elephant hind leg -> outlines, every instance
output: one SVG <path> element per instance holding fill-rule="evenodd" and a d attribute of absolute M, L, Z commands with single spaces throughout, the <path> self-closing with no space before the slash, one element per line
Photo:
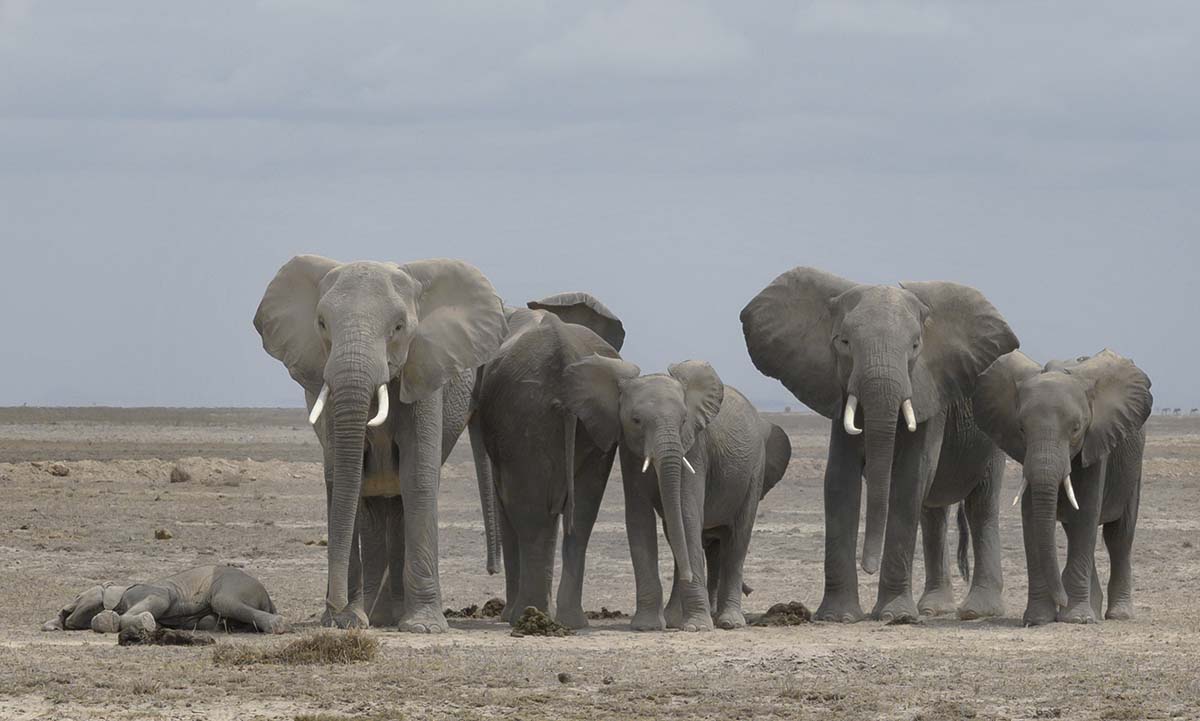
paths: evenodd
<path fill-rule="evenodd" d="M 923 547 L 925 574 L 924 592 L 918 604 L 919 613 L 924 616 L 935 616 L 950 613 L 956 609 L 947 549 L 947 507 L 922 507 L 920 525 Z"/>
<path fill-rule="evenodd" d="M 705 539 L 704 551 L 705 550 L 708 593 L 710 608 L 714 614 L 718 613 L 719 600 L 718 589 L 720 576 L 719 565 L 721 554 L 721 540 L 716 537 L 710 537 Z"/>
<path fill-rule="evenodd" d="M 1123 517 L 1103 525 L 1103 535 L 1110 558 L 1111 566 L 1108 588 L 1109 594 L 1107 610 L 1104 617 L 1113 620 L 1128 620 L 1133 618 L 1131 553 L 1138 508 L 1137 492 L 1136 491 Z"/>
<path fill-rule="evenodd" d="M 959 617 L 965 620 L 1004 615 L 1005 610 L 1002 598 L 1003 590 L 1003 579 L 1001 563 L 1002 554 L 999 523 L 999 505 L 1005 462 L 1002 452 L 996 449 L 988 459 L 979 480 L 963 502 L 969 530 L 975 564 L 968 594 L 959 610 Z"/>
<path fill-rule="evenodd" d="M 588 625 L 582 606 L 582 594 L 587 548 L 611 470 L 615 450 L 605 453 L 597 449 L 591 449 L 576 464 L 573 534 L 564 534 L 562 545 L 562 569 L 556 600 L 556 621 L 572 628 L 582 628 Z M 576 448 L 580 448 L 582 444 L 577 443 Z"/>
<path fill-rule="evenodd" d="M 520 548 L 521 544 L 516 533 L 515 528 L 503 503 L 498 498 L 497 502 L 502 550 L 502 559 L 505 570 L 506 602 L 500 617 L 501 621 L 511 623 L 519 610 L 515 607 L 519 601 L 521 564 L 520 559 Z"/>

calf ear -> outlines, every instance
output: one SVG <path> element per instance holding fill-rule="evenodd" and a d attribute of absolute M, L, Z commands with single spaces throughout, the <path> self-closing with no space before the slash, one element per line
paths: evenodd
<path fill-rule="evenodd" d="M 1066 367 L 1066 372 L 1084 381 L 1092 409 L 1092 418 L 1084 437 L 1081 453 L 1083 466 L 1090 466 L 1102 459 L 1129 435 L 1139 430 L 1149 417 L 1153 406 L 1150 378 L 1130 360 L 1107 349 L 1096 355 Z"/>
<path fill-rule="evenodd" d="M 777 425 L 764 421 L 766 427 L 764 480 L 760 498 L 764 496 L 782 479 L 791 458 L 792 452 L 790 440 L 786 432 Z"/>
<path fill-rule="evenodd" d="M 616 445 L 620 437 L 619 404 L 620 382 L 640 376 L 640 370 L 636 365 L 617 359 L 594 355 L 569 365 L 564 369 L 565 405 L 579 419 L 588 434 L 599 448 L 607 450 Z"/>
<path fill-rule="evenodd" d="M 621 320 L 599 300 L 585 292 L 567 292 L 528 302 L 526 307 L 536 310 L 545 310 L 553 313 L 566 322 L 584 326 L 590 329 L 617 351 L 621 350 L 625 337 L 625 332 Z"/>
<path fill-rule="evenodd" d="M 974 416 L 977 424 L 1001 449 L 1016 461 L 1024 463 L 1025 444 L 1017 415 L 1017 387 L 1025 380 L 1040 373 L 1041 367 L 1021 351 L 1014 351 L 1001 356 L 979 377 L 972 400 Z"/>
<path fill-rule="evenodd" d="M 724 395 L 724 385 L 709 362 L 690 360 L 668 366 L 668 373 L 679 382 L 683 387 L 687 412 L 687 420 L 681 434 L 681 440 L 685 453 L 691 448 L 697 435 L 710 423 L 720 410 Z"/>

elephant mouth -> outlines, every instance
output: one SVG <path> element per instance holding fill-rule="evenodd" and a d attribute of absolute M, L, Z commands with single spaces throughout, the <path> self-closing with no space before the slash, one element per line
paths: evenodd
<path fill-rule="evenodd" d="M 388 384 L 384 383 L 377 388 L 377 412 L 367 423 L 367 427 L 377 427 L 381 425 L 387 420 L 389 413 L 389 399 Z M 309 423 L 315 425 L 321 416 L 327 402 L 330 390 L 328 384 L 324 384 L 310 413 L 309 418 Z"/>
<path fill-rule="evenodd" d="M 855 425 L 855 417 L 859 402 L 857 396 L 852 393 L 847 396 L 843 418 L 843 428 L 848 435 L 860 435 L 864 431 Z M 905 420 L 906 427 L 909 432 L 915 432 L 917 428 L 917 423 L 911 399 L 907 398 L 901 403 L 901 411 Z"/>
<path fill-rule="evenodd" d="M 1077 501 L 1069 475 L 1066 475 L 1058 485 L 1062 486 L 1065 492 L 1068 501 L 1077 512 L 1080 508 Z M 1028 479 L 1024 479 L 1021 487 L 1015 496 L 1012 502 L 1014 508 L 1020 501 L 1026 491 L 1029 487 Z"/>

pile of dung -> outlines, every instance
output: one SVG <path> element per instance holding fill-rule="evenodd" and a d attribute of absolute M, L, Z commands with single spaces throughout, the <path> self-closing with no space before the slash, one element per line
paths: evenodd
<path fill-rule="evenodd" d="M 497 597 L 493 597 L 486 602 L 480 611 L 481 618 L 495 618 L 500 616 L 504 609 L 506 604 L 504 600 Z"/>
<path fill-rule="evenodd" d="M 770 607 L 767 612 L 753 622 L 752 626 L 790 626 L 799 625 L 811 622 L 812 616 L 811 612 L 800 602 L 793 601 L 786 603 L 777 603 Z"/>
<path fill-rule="evenodd" d="M 151 645 L 170 646 L 189 646 L 212 645 L 216 641 L 208 634 L 159 627 L 150 632 L 140 628 L 129 627 L 120 631 L 118 638 L 118 645 L 123 646 Z"/>
<path fill-rule="evenodd" d="M 448 608 L 443 611 L 446 618 L 465 619 L 472 619 L 495 618 L 501 614 L 505 606 L 504 600 L 497 598 L 491 598 L 482 607 L 472 604 L 457 610 Z"/>
<path fill-rule="evenodd" d="M 458 610 L 447 608 L 444 611 L 444 616 L 449 619 L 450 618 L 469 619 L 480 618 L 480 609 L 478 605 L 473 604 Z"/>
<path fill-rule="evenodd" d="M 514 625 L 511 635 L 515 637 L 532 636 L 542 636 L 563 637 L 575 634 L 572 630 L 556 622 L 546 614 L 531 606 L 526 608 L 521 616 Z"/>
<path fill-rule="evenodd" d="M 628 618 L 627 614 L 618 610 L 610 610 L 606 607 L 601 606 L 600 611 L 589 611 L 585 612 L 586 619 L 592 620 L 617 619 Z"/>

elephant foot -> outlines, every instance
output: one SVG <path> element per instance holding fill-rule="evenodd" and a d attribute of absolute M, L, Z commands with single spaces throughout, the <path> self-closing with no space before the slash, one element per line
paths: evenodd
<path fill-rule="evenodd" d="M 919 613 L 915 602 L 910 593 L 903 593 L 890 599 L 880 599 L 872 613 L 873 619 L 889 623 L 893 622 L 908 623 L 919 621 Z"/>
<path fill-rule="evenodd" d="M 369 623 L 367 619 L 354 610 L 349 609 L 335 614 L 329 614 L 321 620 L 323 625 L 330 628 L 349 629 L 364 629 L 368 627 Z"/>
<path fill-rule="evenodd" d="M 1048 624 L 1057 621 L 1057 607 L 1052 598 L 1030 598 L 1023 616 L 1023 625 L 1028 627 Z"/>
<path fill-rule="evenodd" d="M 918 603 L 918 610 L 921 616 L 939 616 L 954 612 L 956 608 L 953 589 L 948 585 L 925 591 Z"/>
<path fill-rule="evenodd" d="M 665 629 L 665 621 L 663 613 L 656 609 L 652 610 L 638 610 L 633 616 L 631 620 L 631 628 L 635 631 L 661 631 Z"/>
<path fill-rule="evenodd" d="M 568 609 L 564 609 L 560 607 L 556 610 L 555 619 L 558 623 L 572 629 L 579 629 L 586 628 L 590 625 L 581 607 L 575 607 Z"/>
<path fill-rule="evenodd" d="M 1059 611 L 1056 618 L 1059 622 L 1079 624 L 1089 624 L 1098 622 L 1089 601 L 1081 601 Z"/>
<path fill-rule="evenodd" d="M 157 628 L 157 624 L 152 614 L 148 611 L 144 611 L 133 616 L 122 616 L 119 621 L 120 630 L 133 629 L 147 633 L 151 633 Z"/>
<path fill-rule="evenodd" d="M 266 623 L 260 626 L 260 631 L 264 633 L 277 634 L 287 633 L 289 629 L 287 624 L 284 620 L 282 616 L 271 614 Z"/>
<path fill-rule="evenodd" d="M 715 626 L 721 629 L 730 630 L 746 627 L 746 620 L 744 615 L 740 609 L 726 609 L 719 613 L 715 620 Z"/>
<path fill-rule="evenodd" d="M 841 623 L 855 623 L 864 619 L 864 614 L 856 596 L 826 593 L 814 617 L 815 621 Z"/>
<path fill-rule="evenodd" d="M 684 618 L 682 604 L 673 598 L 666 605 L 663 613 L 663 617 L 668 628 L 678 628 L 682 627 Z"/>
<path fill-rule="evenodd" d="M 93 631 L 99 633 L 117 633 L 120 629 L 120 618 L 118 614 L 111 610 L 104 610 L 97 614 L 92 620 L 90 626 Z"/>
<path fill-rule="evenodd" d="M 1002 616 L 1005 611 L 1004 604 L 1000 592 L 988 589 L 972 588 L 963 604 L 958 610 L 958 617 L 962 620 L 971 620 Z"/>
<path fill-rule="evenodd" d="M 1104 617 L 1109 620 L 1116 620 L 1121 621 L 1132 620 L 1134 616 L 1133 606 L 1131 602 L 1127 601 L 1115 603 L 1110 604 L 1107 612 Z"/>
<path fill-rule="evenodd" d="M 377 628 L 384 628 L 396 625 L 395 616 L 389 611 L 381 611 L 369 615 L 368 620 L 370 627 Z"/>
<path fill-rule="evenodd" d="M 442 611 L 435 607 L 429 606 L 415 609 L 404 617 L 398 625 L 398 630 L 412 633 L 435 634 L 448 632 L 449 627 Z"/>
<path fill-rule="evenodd" d="M 699 614 L 690 615 L 682 620 L 678 626 L 673 626 L 668 622 L 668 628 L 674 628 L 686 632 L 695 632 L 708 631 L 713 629 L 713 624 L 711 616 L 706 611 Z"/>

